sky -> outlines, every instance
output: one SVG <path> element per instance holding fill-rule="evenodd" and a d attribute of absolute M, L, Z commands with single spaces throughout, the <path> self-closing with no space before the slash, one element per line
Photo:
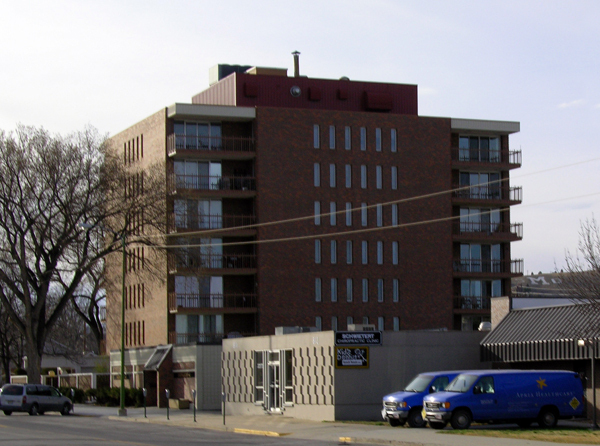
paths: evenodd
<path fill-rule="evenodd" d="M 420 116 L 519 121 L 522 130 L 510 137 L 511 150 L 522 150 L 522 167 L 511 172 L 511 186 L 523 186 L 523 204 L 511 208 L 511 222 L 523 223 L 524 240 L 512 244 L 512 259 L 524 259 L 524 273 L 552 272 L 564 268 L 566 251 L 577 252 L 581 221 L 600 216 L 600 26 L 600 0 L 322 0 L 318 1 L 206 0 L 51 0 L 0 0 L 0 130 L 13 131 L 18 124 L 41 126 L 54 133 L 69 134 L 90 125 L 111 136 L 174 102 L 191 102 L 192 96 L 208 87 L 208 68 L 220 63 L 288 68 L 288 74 L 293 75 L 293 51 L 300 51 L 300 73 L 309 77 L 417 84 Z"/>

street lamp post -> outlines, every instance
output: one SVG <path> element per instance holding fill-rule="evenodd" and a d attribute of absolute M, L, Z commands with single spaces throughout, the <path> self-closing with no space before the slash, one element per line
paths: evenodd
<path fill-rule="evenodd" d="M 595 373 L 595 349 L 596 341 L 594 337 L 590 339 L 578 339 L 578 346 L 584 347 L 582 346 L 588 345 L 589 349 L 589 353 L 591 361 L 591 376 L 592 398 L 593 406 L 592 425 L 592 429 L 594 430 L 598 429 L 597 421 L 596 398 Z"/>

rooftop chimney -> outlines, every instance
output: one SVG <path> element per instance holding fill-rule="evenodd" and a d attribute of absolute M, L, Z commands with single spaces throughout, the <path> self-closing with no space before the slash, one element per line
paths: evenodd
<path fill-rule="evenodd" d="M 294 57 L 294 77 L 298 77 L 300 76 L 299 69 L 299 56 L 301 53 L 297 51 L 295 51 L 291 53 Z"/>

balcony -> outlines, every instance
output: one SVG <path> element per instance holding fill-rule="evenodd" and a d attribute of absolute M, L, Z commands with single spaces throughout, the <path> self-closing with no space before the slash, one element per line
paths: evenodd
<path fill-rule="evenodd" d="M 485 312 L 489 312 L 491 308 L 491 297 L 475 296 L 458 296 L 453 298 L 453 308 L 456 310 L 476 310 Z"/>
<path fill-rule="evenodd" d="M 237 312 L 256 312 L 256 294 L 247 293 L 233 294 L 186 294 L 170 292 L 168 296 L 170 313 L 176 313 L 197 310 L 218 309 L 218 313 Z M 223 311 L 225 310 L 235 310 L 233 311 Z"/>
<path fill-rule="evenodd" d="M 521 150 L 515 151 L 504 151 L 497 149 L 477 149 L 451 148 L 451 157 L 453 164 L 462 169 L 467 168 L 469 164 L 473 164 L 477 169 L 481 169 L 482 165 L 488 164 L 496 168 L 505 166 L 509 169 L 520 168 L 522 161 L 522 154 Z"/>
<path fill-rule="evenodd" d="M 253 332 L 245 333 L 233 332 L 227 335 L 220 333 L 185 333 L 169 332 L 169 343 L 178 345 L 191 344 L 220 344 L 225 337 L 239 337 L 254 336 L 257 334 Z"/>
<path fill-rule="evenodd" d="M 466 222 L 462 221 L 453 223 L 453 233 L 456 239 L 465 240 L 482 240 L 480 239 L 492 240 L 513 241 L 522 240 L 523 236 L 523 227 L 522 223 L 502 223 L 480 222 Z"/>
<path fill-rule="evenodd" d="M 459 277 L 468 275 L 473 277 L 495 275 L 508 277 L 519 276 L 523 274 L 523 259 L 507 261 L 503 260 L 462 259 L 453 260 L 453 267 L 454 275 Z"/>
<path fill-rule="evenodd" d="M 254 138 L 250 137 L 239 137 L 223 136 L 219 137 L 197 136 L 191 136 L 171 134 L 167 138 L 167 151 L 169 156 L 173 156 L 177 154 L 202 154 L 203 158 L 210 157 L 210 153 L 215 153 L 218 158 L 223 158 L 248 159 L 254 157 L 255 147 Z"/>
<path fill-rule="evenodd" d="M 169 233 L 220 229 L 241 228 L 256 224 L 256 217 L 253 215 L 227 215 L 217 214 L 201 215 L 197 213 L 187 212 L 177 212 L 169 216 Z M 255 229 L 240 229 L 241 235 L 254 235 Z"/>
<path fill-rule="evenodd" d="M 256 191 L 256 181 L 255 177 L 243 176 L 190 175 L 175 174 L 174 172 L 170 172 L 168 178 L 168 185 L 171 193 L 177 193 L 184 190 L 190 191 L 239 191 L 244 193 L 232 194 L 243 197 L 247 195 L 247 191 Z M 248 196 L 253 196 L 253 193 Z"/>
<path fill-rule="evenodd" d="M 171 274 L 179 273 L 187 271 L 196 271 L 201 269 L 222 270 L 220 271 L 215 271 L 215 274 L 225 274 L 229 275 L 242 274 L 254 274 L 256 267 L 256 254 L 197 254 L 189 250 L 178 254 L 174 253 L 168 256 L 168 269 Z"/>
<path fill-rule="evenodd" d="M 522 187 L 518 186 L 511 187 L 487 186 L 476 185 L 472 186 L 455 184 L 453 187 L 452 197 L 454 202 L 475 203 L 488 202 L 492 201 L 495 205 L 502 204 L 511 205 L 520 204 L 522 201 Z"/>

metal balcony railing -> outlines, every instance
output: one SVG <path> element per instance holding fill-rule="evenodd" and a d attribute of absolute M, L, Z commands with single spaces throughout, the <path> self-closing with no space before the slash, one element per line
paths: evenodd
<path fill-rule="evenodd" d="M 475 186 L 469 187 L 465 185 L 454 185 L 452 189 L 461 189 L 453 191 L 453 197 L 465 199 L 494 200 L 507 200 L 513 202 L 522 202 L 522 186 L 516 186 L 508 188 L 502 188 L 496 185 L 488 186 Z"/>
<path fill-rule="evenodd" d="M 192 150 L 215 151 L 250 152 L 255 150 L 254 138 L 250 137 L 237 137 L 223 136 L 219 137 L 199 136 L 191 136 L 171 134 L 167 139 L 168 154 L 172 155 L 178 150 Z"/>
<path fill-rule="evenodd" d="M 179 189 L 204 190 L 224 191 L 229 190 L 244 191 L 248 190 L 252 191 L 256 190 L 256 178 L 248 176 L 228 176 L 206 175 L 188 175 L 169 173 L 169 186 L 171 191 L 176 191 Z"/>
<path fill-rule="evenodd" d="M 484 310 L 491 310 L 491 297 L 475 296 L 458 296 L 454 298 L 454 309 L 461 309 Z"/>
<path fill-rule="evenodd" d="M 456 234 L 485 234 L 490 236 L 498 234 L 499 235 L 512 235 L 519 239 L 522 239 L 523 227 L 522 223 L 503 223 L 481 222 L 455 222 L 453 226 L 454 232 Z"/>
<path fill-rule="evenodd" d="M 179 308 L 191 309 L 214 308 L 227 308 L 231 309 L 240 308 L 256 308 L 256 294 L 247 293 L 231 294 L 190 294 L 170 292 L 168 297 L 169 301 L 169 309 L 174 312 Z"/>
<path fill-rule="evenodd" d="M 523 270 L 523 259 L 506 261 L 500 260 L 465 259 L 453 260 L 453 268 L 455 272 L 466 273 L 499 273 L 522 274 Z"/>
<path fill-rule="evenodd" d="M 176 252 L 169 256 L 168 262 L 170 271 L 177 271 L 180 269 L 239 269 L 256 268 L 256 254 L 196 254 L 190 249 L 184 253 L 180 251 L 179 253 Z"/>
<path fill-rule="evenodd" d="M 184 344 L 220 344 L 225 337 L 238 337 L 255 336 L 256 332 L 231 332 L 226 335 L 222 333 L 185 333 L 169 332 L 169 343 L 181 345 Z"/>
<path fill-rule="evenodd" d="M 214 229 L 242 227 L 252 225 L 256 223 L 256 217 L 253 215 L 223 215 L 219 214 L 201 215 L 197 213 L 185 212 L 176 212 L 170 216 L 169 231 L 174 232 L 177 230 L 185 230 Z"/>
<path fill-rule="evenodd" d="M 521 150 L 504 152 L 499 149 L 472 149 L 452 148 L 451 154 L 453 161 L 485 163 L 499 163 L 520 166 L 522 162 L 522 154 Z"/>

